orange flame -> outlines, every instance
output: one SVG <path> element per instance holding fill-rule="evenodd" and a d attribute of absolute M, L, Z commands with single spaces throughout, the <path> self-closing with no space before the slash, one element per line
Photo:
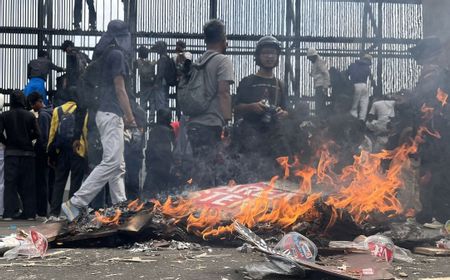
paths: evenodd
<path fill-rule="evenodd" d="M 300 187 L 300 193 L 306 194 L 310 194 L 312 190 L 312 177 L 315 175 L 316 171 L 313 167 L 309 166 L 307 166 L 302 169 L 297 171 L 295 175 L 302 178 L 302 181 Z"/>
<path fill-rule="evenodd" d="M 278 163 L 284 170 L 284 177 L 285 179 L 289 177 L 290 175 L 290 166 L 288 162 L 289 160 L 290 159 L 286 156 L 287 157 L 279 157 L 276 159 Z"/>
<path fill-rule="evenodd" d="M 441 102 L 443 108 L 447 103 L 448 95 L 446 92 L 445 92 L 440 88 L 438 88 L 436 97 L 439 102 Z"/>
<path fill-rule="evenodd" d="M 131 201 L 127 206 L 127 208 L 131 211 L 137 212 L 141 210 L 144 207 L 145 203 L 139 203 L 139 199 L 138 199 Z"/>
<path fill-rule="evenodd" d="M 287 229 L 300 221 L 311 222 L 321 218 L 321 213 L 316 208 L 317 202 L 321 201 L 330 207 L 331 213 L 326 230 L 330 229 L 337 220 L 344 210 L 350 214 L 356 222 L 360 223 L 370 218 L 375 213 L 383 214 L 387 218 L 397 215 L 414 215 L 413 210 L 403 208 L 397 197 L 398 191 L 404 187 L 402 175 L 406 169 L 410 167 L 410 155 L 417 153 L 418 147 L 423 141 L 425 133 L 439 138 L 440 134 L 425 127 L 420 127 L 415 137 L 410 143 L 404 144 L 391 151 L 384 150 L 380 153 L 372 154 L 363 150 L 359 155 L 355 156 L 353 164 L 345 167 L 340 174 L 334 172 L 333 167 L 337 162 L 336 158 L 330 153 L 326 147 L 322 148 L 317 168 L 307 165 L 301 166 L 297 158 L 292 165 L 287 157 L 281 157 L 277 159 L 280 164 L 284 169 L 284 177 L 289 177 L 291 167 L 299 168 L 293 173 L 302 179 L 297 193 L 289 199 L 285 197 L 279 198 L 271 197 L 271 192 L 274 188 L 278 177 L 272 178 L 267 189 L 254 198 L 243 201 L 238 212 L 230 218 L 251 228 L 257 225 L 276 226 Z M 232 232 L 234 228 L 229 223 L 230 217 L 223 217 L 220 210 L 215 208 L 197 209 L 190 199 L 180 199 L 174 202 L 170 196 L 164 204 L 155 200 L 155 208 L 178 221 L 186 220 L 188 230 L 206 239 L 212 236 L 219 236 Z M 386 160 L 390 161 L 389 167 L 386 171 L 380 163 Z M 322 191 L 314 191 L 313 181 L 320 184 Z M 422 108 L 425 113 L 434 112 L 424 105 Z"/>
<path fill-rule="evenodd" d="M 122 213 L 121 210 L 117 209 L 115 211 L 115 215 L 112 217 L 108 217 L 101 214 L 97 210 L 95 213 L 96 219 L 103 224 L 113 224 L 117 225 L 119 224 L 119 220 Z"/>

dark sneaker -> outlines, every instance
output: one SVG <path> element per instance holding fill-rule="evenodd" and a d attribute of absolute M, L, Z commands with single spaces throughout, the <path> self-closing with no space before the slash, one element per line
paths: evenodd
<path fill-rule="evenodd" d="M 61 204 L 61 209 L 66 216 L 69 222 L 73 221 L 75 219 L 80 215 L 81 209 L 77 207 L 70 202 L 70 200 L 69 200 Z"/>
<path fill-rule="evenodd" d="M 80 24 L 74 23 L 73 25 L 75 30 L 80 31 L 81 31 L 81 29 Z"/>
<path fill-rule="evenodd" d="M 97 31 L 96 25 L 94 25 L 90 24 L 89 27 L 89 31 Z"/>

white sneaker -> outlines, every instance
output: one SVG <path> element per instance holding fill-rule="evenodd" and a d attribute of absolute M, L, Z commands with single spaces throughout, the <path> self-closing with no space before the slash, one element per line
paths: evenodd
<path fill-rule="evenodd" d="M 71 200 L 69 200 L 61 204 L 61 209 L 66 216 L 68 221 L 71 222 L 75 219 L 80 215 L 81 209 L 78 208 L 69 201 Z"/>

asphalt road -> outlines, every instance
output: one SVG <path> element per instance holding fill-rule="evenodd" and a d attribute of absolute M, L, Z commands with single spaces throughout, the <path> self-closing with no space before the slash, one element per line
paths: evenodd
<path fill-rule="evenodd" d="M 242 253 L 234 248 L 225 248 L 214 246 L 200 246 L 202 247 L 179 250 L 171 248 L 153 248 L 147 251 L 139 252 L 133 252 L 128 248 L 121 247 L 115 248 L 62 248 L 50 249 L 47 257 L 31 259 L 23 257 L 10 261 L 0 258 L 0 279 L 75 279 L 124 279 L 129 280 L 134 279 L 179 280 L 215 279 L 224 280 L 251 279 L 245 271 L 245 265 L 265 260 L 263 256 L 257 252 Z M 397 278 L 408 279 L 445 278 L 450 279 L 450 257 L 429 257 L 414 254 L 415 262 L 411 264 L 394 262 L 392 272 Z M 19 226 L 30 223 L 0 222 L 0 234 L 5 234 L 13 230 L 12 224 Z M 313 273 L 307 273 L 308 279 L 335 279 L 324 275 Z M 299 279 L 297 278 L 285 278 L 278 276 L 263 279 Z"/>

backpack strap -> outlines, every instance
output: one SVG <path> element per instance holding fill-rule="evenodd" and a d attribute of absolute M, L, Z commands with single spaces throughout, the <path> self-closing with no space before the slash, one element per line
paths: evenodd
<path fill-rule="evenodd" d="M 61 106 L 57 108 L 58 119 L 58 123 L 61 122 L 62 117 L 64 113 L 62 107 L 63 106 Z"/>
<path fill-rule="evenodd" d="M 65 111 L 67 112 L 64 112 L 62 106 L 59 106 L 57 109 L 57 110 L 59 121 L 61 121 L 62 115 L 70 113 L 70 111 L 75 105 L 76 104 L 71 104 L 67 110 Z"/>
<path fill-rule="evenodd" d="M 215 52 L 212 54 L 203 61 L 202 61 L 196 65 L 201 68 L 205 67 L 208 62 L 214 57 L 220 54 L 217 52 Z"/>
<path fill-rule="evenodd" d="M 276 85 L 276 89 L 275 93 L 274 104 L 272 105 L 277 106 L 278 106 L 278 98 L 280 94 L 281 96 L 281 84 L 278 78 L 275 77 Z"/>

